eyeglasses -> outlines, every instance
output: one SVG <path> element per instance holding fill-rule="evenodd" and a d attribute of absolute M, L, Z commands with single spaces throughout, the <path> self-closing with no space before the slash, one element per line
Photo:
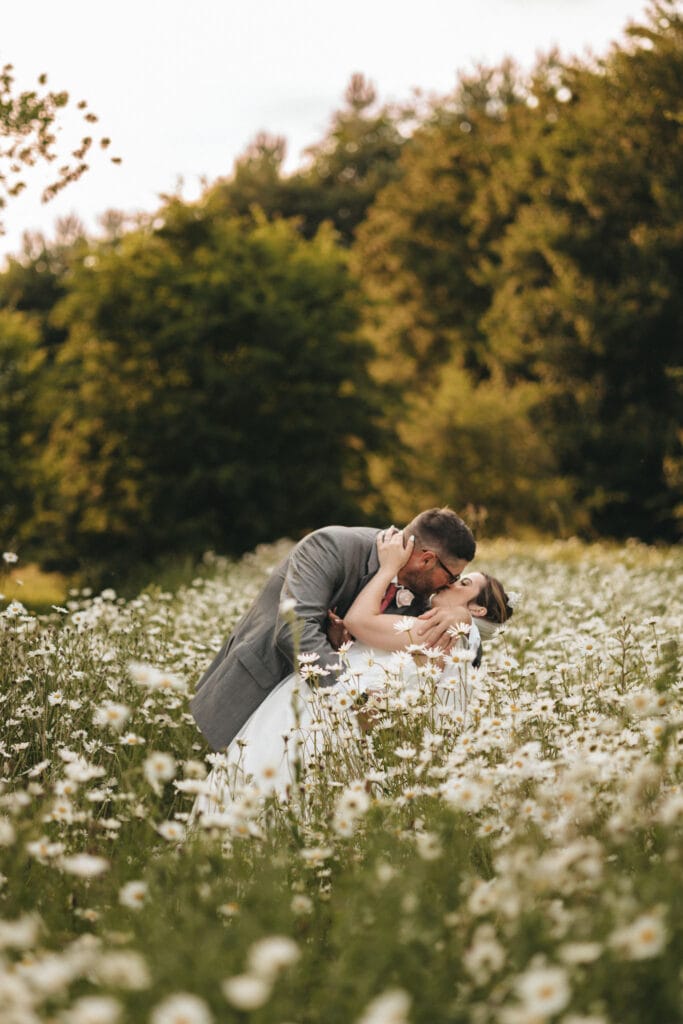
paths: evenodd
<path fill-rule="evenodd" d="M 437 561 L 439 565 L 443 570 L 446 574 L 448 578 L 448 584 L 451 585 L 456 582 L 460 579 L 460 573 L 456 574 L 452 573 L 450 569 L 448 569 L 438 556 L 434 553 Z"/>
<path fill-rule="evenodd" d="M 447 567 L 433 550 L 423 548 L 423 550 L 430 550 L 437 562 L 448 578 L 448 585 L 451 585 L 460 579 L 460 573 L 455 574 Z"/>

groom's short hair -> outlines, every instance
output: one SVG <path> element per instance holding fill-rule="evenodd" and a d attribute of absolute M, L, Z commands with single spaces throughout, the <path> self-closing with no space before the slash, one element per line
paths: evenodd
<path fill-rule="evenodd" d="M 440 508 L 434 508 L 423 511 L 407 525 L 404 532 L 406 536 L 415 535 L 417 542 L 423 547 L 446 557 L 469 562 L 473 559 L 476 551 L 476 543 L 471 530 L 461 518 L 447 506 Z"/>

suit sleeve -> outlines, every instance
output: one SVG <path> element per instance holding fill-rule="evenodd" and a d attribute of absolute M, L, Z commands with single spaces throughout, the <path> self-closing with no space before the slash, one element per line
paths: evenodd
<path fill-rule="evenodd" d="M 328 642 L 325 630 L 328 609 L 344 577 L 344 563 L 334 539 L 324 529 L 315 532 L 302 540 L 292 553 L 282 590 L 282 600 L 292 600 L 294 604 L 293 612 L 285 614 L 278 612 L 276 642 L 279 649 L 293 665 L 295 660 L 295 646 L 301 653 L 318 653 L 320 666 L 327 667 L 338 664 L 338 655 Z M 295 616 L 294 633 L 288 619 Z M 336 681 L 333 677 L 327 677 L 329 686 Z"/>

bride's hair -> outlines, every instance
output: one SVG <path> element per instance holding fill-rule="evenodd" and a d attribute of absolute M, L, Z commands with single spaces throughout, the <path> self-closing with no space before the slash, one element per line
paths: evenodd
<path fill-rule="evenodd" d="M 500 581 L 496 578 L 484 573 L 485 583 L 477 596 L 474 600 L 479 604 L 485 607 L 487 612 L 486 618 L 495 623 L 501 624 L 512 616 L 513 610 L 508 597 Z"/>
<path fill-rule="evenodd" d="M 481 639 L 488 640 L 494 635 L 500 626 L 512 616 L 513 610 L 510 600 L 499 580 L 489 575 L 484 573 L 485 582 L 478 595 L 474 600 L 486 608 L 486 614 L 483 618 L 477 616 L 474 620 Z M 473 667 L 479 667 L 482 661 L 483 649 L 480 642 L 473 663 Z"/>
<path fill-rule="evenodd" d="M 498 627 L 513 615 L 513 610 L 508 596 L 499 580 L 487 574 L 483 574 L 485 582 L 479 593 L 473 600 L 486 609 L 486 615 L 475 619 L 477 627 L 482 637 L 487 639 L 494 634 Z"/>

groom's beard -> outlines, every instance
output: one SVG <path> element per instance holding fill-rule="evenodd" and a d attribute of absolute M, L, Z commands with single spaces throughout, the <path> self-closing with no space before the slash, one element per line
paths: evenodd
<path fill-rule="evenodd" d="M 411 591 L 419 601 L 426 601 L 435 589 L 430 573 L 426 575 L 415 571 L 408 571 L 407 573 L 399 572 L 398 577 L 399 585 L 405 587 Z"/>

